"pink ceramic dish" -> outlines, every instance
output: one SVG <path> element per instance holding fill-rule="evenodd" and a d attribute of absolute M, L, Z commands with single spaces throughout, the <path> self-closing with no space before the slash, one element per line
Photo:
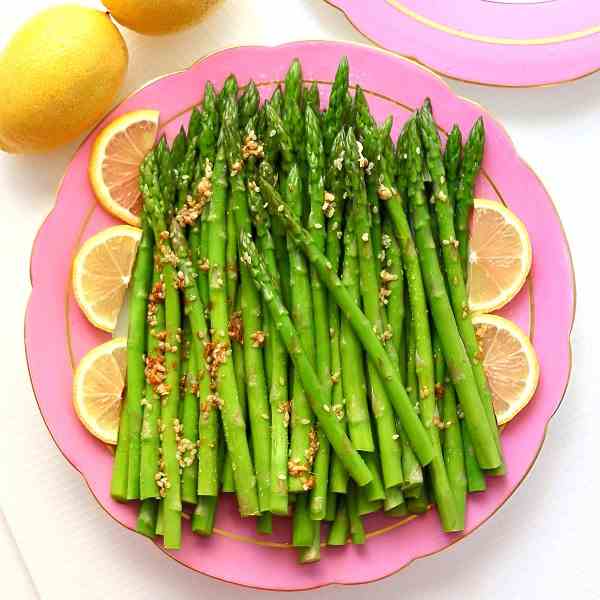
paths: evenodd
<path fill-rule="evenodd" d="M 412 57 L 441 74 L 464 81 L 490 85 L 517 87 L 546 85 L 574 80 L 600 69 L 600 3 L 596 0 L 368 0 L 324 0 L 343 11 L 358 30 L 377 45 L 399 54 Z"/>
<path fill-rule="evenodd" d="M 442 81 L 415 63 L 366 46 L 323 42 L 304 42 L 275 47 L 244 47 L 222 51 L 204 58 L 186 71 L 166 76 L 147 85 L 116 108 L 80 148 L 68 168 L 58 193 L 56 206 L 45 221 L 34 244 L 31 262 L 32 292 L 26 316 L 26 350 L 32 383 L 43 418 L 61 451 L 82 476 L 105 511 L 128 528 L 135 528 L 136 505 L 113 502 L 109 493 L 112 456 L 104 445 L 92 437 L 79 423 L 71 404 L 72 372 L 85 352 L 109 337 L 89 324 L 76 305 L 70 287 L 71 260 L 82 242 L 97 231 L 115 223 L 96 202 L 88 182 L 87 165 L 97 131 L 116 116 L 135 109 L 154 108 L 161 111 L 161 129 L 171 138 L 199 98 L 207 78 L 219 86 L 232 71 L 242 85 L 252 77 L 266 96 L 282 78 L 292 58 L 300 57 L 306 79 L 320 82 L 322 97 L 325 101 L 339 59 L 346 54 L 351 66 L 351 82 L 363 86 L 378 120 L 393 113 L 396 129 L 427 96 L 431 97 L 437 121 L 445 131 L 458 121 L 465 134 L 478 116 L 483 115 L 488 141 L 477 194 L 504 202 L 522 218 L 529 230 L 534 250 L 534 267 L 527 286 L 504 312 L 531 334 L 540 359 L 542 377 L 539 389 L 529 406 L 504 431 L 502 437 L 508 469 L 507 477 L 490 480 L 488 492 L 469 498 L 467 529 L 463 535 L 448 535 L 441 532 L 435 512 L 403 522 L 377 515 L 367 519 L 368 542 L 365 546 L 323 550 L 320 564 L 298 566 L 295 552 L 288 547 L 289 527 L 285 520 L 277 520 L 272 537 L 257 536 L 253 520 L 241 520 L 232 502 L 220 506 L 215 534 L 209 540 L 194 536 L 186 526 L 182 551 L 167 553 L 186 566 L 216 578 L 247 586 L 281 590 L 301 590 L 334 583 L 351 584 L 373 581 L 397 571 L 415 559 L 442 550 L 476 529 L 508 499 L 532 466 L 541 447 L 548 422 L 559 405 L 571 371 L 569 338 L 574 312 L 574 282 L 568 246 L 550 198 L 535 174 L 518 156 L 504 129 L 480 107 L 454 95 Z"/>

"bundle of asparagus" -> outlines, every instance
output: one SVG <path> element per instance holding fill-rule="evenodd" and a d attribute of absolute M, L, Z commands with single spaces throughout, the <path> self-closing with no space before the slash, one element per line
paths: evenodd
<path fill-rule="evenodd" d="M 465 274 L 469 215 L 484 145 L 483 123 L 477 120 L 463 149 L 459 127 L 453 128 L 443 151 L 428 100 L 405 124 L 395 147 L 390 137 L 391 119 L 378 126 L 360 87 L 350 96 L 348 62 L 341 60 L 326 110 L 321 112 L 318 85 L 305 86 L 299 61 L 293 61 L 282 86 L 261 107 L 258 89 L 252 81 L 241 91 L 231 75 L 218 95 L 208 82 L 202 103 L 169 147 L 163 137 L 142 163 L 139 180 L 144 200 L 143 233 L 133 274 L 128 345 L 127 394 L 122 412 L 111 492 L 117 500 L 141 500 L 138 530 L 149 536 L 163 535 L 165 548 L 180 547 L 183 507 L 193 507 L 192 531 L 205 536 L 212 534 L 219 492 L 235 492 L 241 517 L 256 516 L 258 532 L 271 532 L 271 515 L 293 516 L 293 541 L 302 563 L 319 560 L 322 521 L 330 521 L 328 544 L 365 543 L 362 516 L 383 509 L 391 518 L 424 511 L 433 502 L 446 532 L 464 529 L 467 492 L 485 490 L 485 476 L 505 473 L 498 430 L 467 302 Z"/>

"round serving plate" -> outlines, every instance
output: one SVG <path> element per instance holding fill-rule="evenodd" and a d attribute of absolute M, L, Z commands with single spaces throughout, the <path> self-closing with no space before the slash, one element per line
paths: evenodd
<path fill-rule="evenodd" d="M 410 56 L 439 73 L 462 81 L 496 86 L 519 87 L 539 86 L 567 82 L 586 76 L 600 69 L 600 2 L 595 0 L 374 0 L 324 0 L 344 12 L 353 25 L 374 43 L 381 47 L 404 56 Z"/>
<path fill-rule="evenodd" d="M 501 433 L 508 470 L 506 477 L 490 479 L 487 492 L 469 497 L 466 532 L 451 536 L 441 531 L 435 511 L 400 521 L 376 515 L 366 518 L 368 544 L 337 549 L 324 548 L 320 564 L 297 565 L 295 551 L 289 546 L 290 528 L 287 519 L 274 519 L 274 533 L 266 537 L 256 533 L 253 519 L 241 520 L 231 497 L 220 503 L 214 536 L 208 539 L 193 535 L 185 526 L 182 550 L 164 552 L 184 565 L 221 580 L 257 588 L 298 591 L 334 583 L 355 584 L 377 580 L 399 570 L 417 558 L 436 553 L 470 534 L 499 509 L 529 472 L 541 448 L 549 420 L 561 402 L 570 373 L 570 334 L 574 310 L 574 282 L 569 250 L 557 213 L 542 183 L 518 155 L 503 127 L 481 107 L 455 95 L 440 78 L 412 61 L 365 45 L 310 41 L 274 47 L 241 47 L 224 50 L 203 58 L 187 70 L 155 79 L 118 106 L 83 143 L 68 167 L 57 196 L 56 205 L 43 224 L 33 246 L 31 261 L 32 292 L 26 315 L 25 332 L 26 353 L 34 392 L 42 415 L 59 449 L 82 476 L 103 509 L 126 528 L 135 529 L 137 505 L 114 502 L 109 493 L 113 455 L 81 426 L 71 404 L 73 372 L 81 357 L 92 347 L 107 340 L 109 335 L 94 328 L 79 311 L 69 283 L 72 258 L 86 238 L 117 222 L 98 205 L 88 182 L 87 167 L 94 139 L 102 127 L 122 113 L 143 108 L 160 109 L 160 128 L 170 140 L 201 98 L 205 81 L 212 80 L 218 88 L 232 71 L 242 85 L 254 78 L 264 98 L 281 81 L 293 57 L 301 59 L 306 81 L 318 80 L 322 99 L 326 102 L 338 61 L 345 55 L 350 60 L 352 85 L 361 84 L 377 119 L 393 114 L 395 132 L 425 97 L 430 96 L 442 135 L 457 121 L 466 135 L 476 118 L 484 116 L 487 141 L 482 173 L 477 184 L 477 195 L 503 202 L 522 219 L 530 232 L 535 263 L 525 288 L 502 312 L 529 333 L 540 359 L 541 381 L 533 401 Z"/>

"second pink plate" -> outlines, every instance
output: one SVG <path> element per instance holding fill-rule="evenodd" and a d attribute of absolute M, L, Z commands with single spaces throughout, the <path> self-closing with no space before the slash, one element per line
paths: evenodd
<path fill-rule="evenodd" d="M 445 132 L 457 121 L 465 134 L 480 115 L 484 118 L 488 141 L 477 194 L 505 203 L 524 221 L 530 233 L 534 255 L 533 270 L 525 288 L 503 312 L 529 332 L 541 362 L 541 382 L 533 401 L 501 434 L 509 473 L 506 477 L 491 480 L 487 492 L 469 498 L 467 528 L 462 536 L 442 533 L 434 510 L 422 517 L 399 521 L 376 515 L 367 519 L 368 542 L 364 547 L 324 548 L 320 564 L 298 566 L 295 553 L 289 546 L 289 523 L 277 519 L 272 537 L 257 536 L 253 520 L 241 520 L 232 501 L 220 505 L 215 534 L 209 539 L 199 538 L 186 527 L 182 550 L 167 554 L 192 569 L 226 581 L 252 587 L 285 590 L 301 590 L 333 583 L 352 584 L 376 580 L 401 569 L 415 559 L 440 551 L 474 531 L 507 500 L 531 468 L 542 445 L 549 420 L 558 407 L 567 384 L 570 368 L 569 338 L 574 308 L 574 283 L 568 247 L 559 220 L 547 192 L 531 169 L 519 158 L 503 127 L 479 106 L 454 95 L 444 82 L 413 62 L 365 46 L 323 42 L 306 42 L 274 47 L 245 47 L 226 50 L 206 57 L 185 71 L 169 75 L 147 85 L 116 108 L 83 144 L 68 167 L 58 193 L 56 205 L 44 223 L 34 244 L 31 262 L 32 292 L 26 315 L 26 350 L 32 383 L 42 416 L 62 453 L 81 474 L 95 497 L 108 514 L 128 528 L 135 528 L 136 505 L 116 503 L 108 494 L 113 455 L 81 426 L 72 407 L 71 394 L 74 370 L 84 353 L 109 337 L 88 323 L 75 302 L 70 286 L 70 268 L 75 252 L 88 237 L 116 222 L 98 206 L 88 182 L 87 167 L 95 137 L 102 126 L 124 112 L 145 108 L 161 110 L 161 129 L 170 139 L 188 118 L 191 108 L 199 102 L 206 79 L 220 87 L 227 75 L 233 71 L 242 85 L 254 78 L 264 97 L 281 81 L 293 57 L 301 58 L 306 80 L 317 80 L 325 102 L 339 59 L 346 54 L 351 65 L 351 83 L 362 85 L 378 120 L 393 114 L 396 131 L 427 95 L 431 98 L 438 123 Z"/>
<path fill-rule="evenodd" d="M 342 10 L 359 31 L 379 46 L 399 54 L 412 57 L 439 73 L 459 80 L 483 84 L 515 87 L 536 86 L 571 81 L 600 69 L 600 3 L 595 0 L 370 0 L 324 0 Z"/>

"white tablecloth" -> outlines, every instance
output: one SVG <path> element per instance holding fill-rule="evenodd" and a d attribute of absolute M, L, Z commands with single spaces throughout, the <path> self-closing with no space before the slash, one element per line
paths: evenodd
<path fill-rule="evenodd" d="M 369 586 L 330 589 L 313 593 L 333 598 L 427 598 L 432 600 L 474 598 L 498 599 L 569 598 L 580 600 L 600 598 L 597 561 L 600 437 L 596 433 L 600 387 L 600 369 L 592 353 L 593 337 L 599 335 L 598 285 L 600 194 L 596 178 L 600 170 L 600 74 L 574 83 L 548 89 L 508 90 L 449 83 L 457 92 L 483 103 L 506 125 L 520 152 L 540 175 L 554 199 L 571 243 L 578 284 L 578 315 L 573 334 L 574 365 L 570 388 L 550 427 L 548 437 L 535 469 L 507 505 L 474 535 L 437 556 L 420 561 L 395 576 Z M 53 205 L 55 189 L 77 143 L 55 153 L 34 158 L 0 155 L 3 228 L 0 243 L 3 266 L 2 302 L 4 318 L 2 425 L 0 436 L 0 562 L 2 598 L 61 600 L 124 598 L 130 600 L 258 596 L 259 592 L 246 591 L 210 580 L 168 560 L 143 539 L 124 530 L 102 512 L 80 478 L 55 447 L 39 415 L 29 384 L 23 349 L 23 316 L 29 292 L 28 265 L 31 243 L 43 219 Z M 300 39 L 363 40 L 341 14 L 320 0 L 228 0 L 199 28 L 168 38 L 145 38 L 125 31 L 130 51 L 130 68 L 122 95 L 157 75 L 184 67 L 204 54 L 218 48 L 245 43 L 273 44 Z M 20 22 L 50 2 L 46 0 L 24 0 L 0 3 L 0 42 L 4 44 Z M 80 4 L 100 7 L 100 2 L 80 0 Z"/>

